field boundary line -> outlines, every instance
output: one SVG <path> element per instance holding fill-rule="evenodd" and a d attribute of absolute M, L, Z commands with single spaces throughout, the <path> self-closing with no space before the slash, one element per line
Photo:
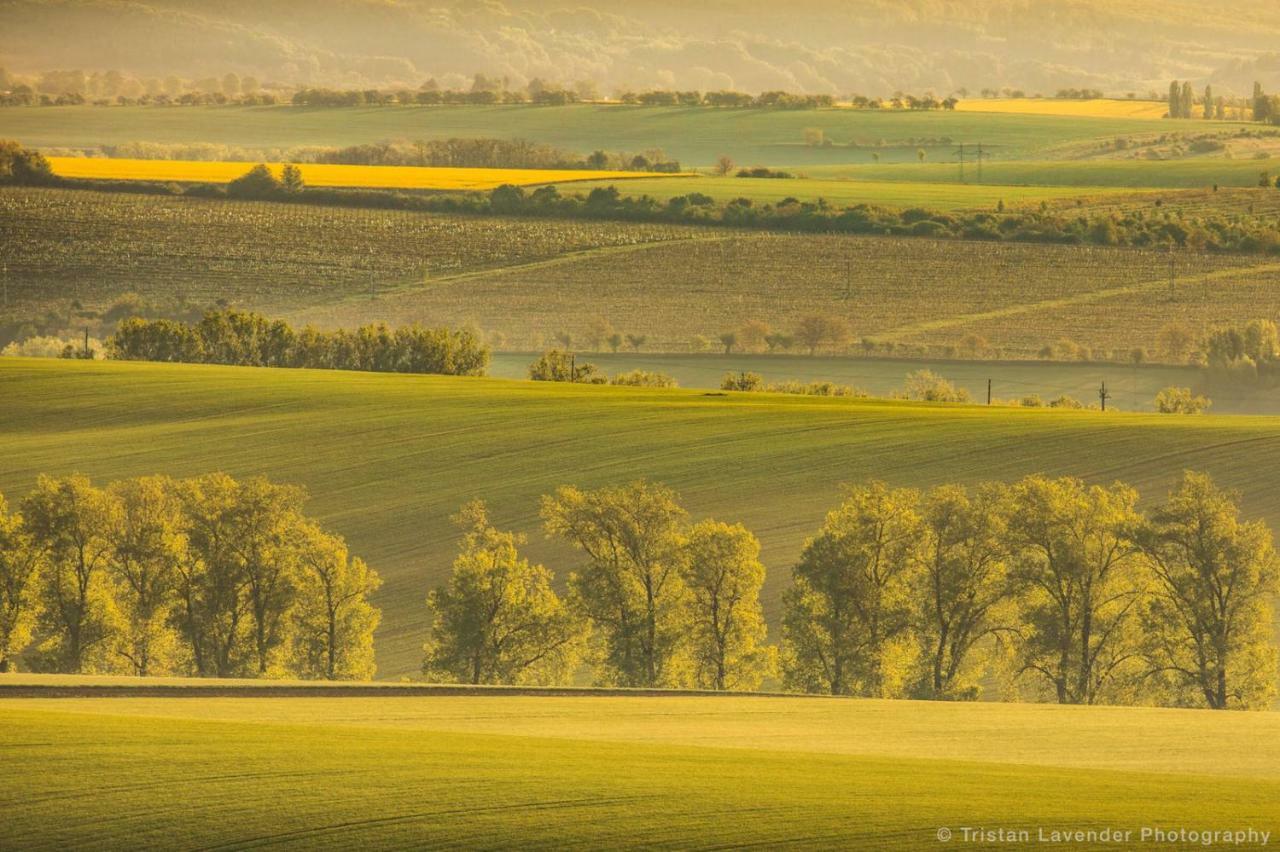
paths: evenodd
<path fill-rule="evenodd" d="M 1089 303 L 1119 296 L 1130 295 L 1163 288 L 1169 286 L 1169 279 L 1165 277 L 1133 284 L 1091 291 L 1070 296 L 1016 305 L 968 314 L 890 328 L 880 335 L 892 334 L 909 336 L 965 325 L 982 320 L 1001 319 L 1041 310 L 1053 309 Z M 1178 284 L 1198 284 L 1245 275 L 1280 271 L 1280 262 L 1210 272 L 1177 279 Z"/>
<path fill-rule="evenodd" d="M 158 684 L 0 684 L 0 699 L 155 698 L 197 698 L 224 697 L 249 698 L 298 697 L 366 698 L 377 697 L 645 697 L 735 697 L 768 698 L 827 698 L 840 696 L 803 693 L 761 692 L 739 692 L 691 689 L 493 686 L 461 684 L 318 684 L 314 685 L 220 684 L 215 680 L 205 684 L 162 685 Z"/>
<path fill-rule="evenodd" d="M 611 256 L 648 250 L 661 246 L 686 243 L 727 241 L 737 235 L 718 234 L 705 236 L 700 235 L 611 246 L 598 246 L 564 253 L 553 257 L 516 264 L 469 271 L 434 277 L 425 277 L 419 282 L 428 286 L 442 284 L 447 285 L 472 279 L 552 267 L 576 262 L 600 256 Z"/>
<path fill-rule="evenodd" d="M 432 277 L 424 274 L 410 279 L 401 279 L 395 283 L 378 285 L 383 288 L 376 294 L 376 301 L 382 303 L 402 296 L 419 294 L 426 290 L 472 280 L 499 276 L 507 274 L 553 267 L 595 258 L 637 252 L 675 244 L 726 241 L 741 235 L 737 231 L 730 233 L 681 237 L 610 246 L 598 246 L 567 252 L 551 257 L 509 265 L 470 270 Z M 351 303 L 370 303 L 368 292 L 349 294 L 338 300 L 310 306 L 289 315 L 293 319 L 301 319 Z"/>

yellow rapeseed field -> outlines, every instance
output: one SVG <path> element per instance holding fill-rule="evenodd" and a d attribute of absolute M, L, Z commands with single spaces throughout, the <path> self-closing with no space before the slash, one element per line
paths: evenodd
<path fill-rule="evenodd" d="M 584 170 L 502 169 L 302 164 L 300 168 L 305 182 L 310 186 L 391 189 L 446 190 L 488 190 L 507 183 L 525 186 L 588 180 L 613 180 L 652 177 L 652 173 Z M 255 164 L 243 162 L 218 162 L 59 157 L 50 157 L 50 162 L 56 174 L 70 178 L 211 183 L 228 183 L 246 172 Z M 268 164 L 278 175 L 284 164 Z"/>
<path fill-rule="evenodd" d="M 987 98 L 962 100 L 957 104 L 956 111 L 1055 116 L 1143 119 L 1162 119 L 1167 113 L 1167 104 L 1163 101 L 1116 99 L 1094 99 L 1082 100 L 1039 98 Z"/>

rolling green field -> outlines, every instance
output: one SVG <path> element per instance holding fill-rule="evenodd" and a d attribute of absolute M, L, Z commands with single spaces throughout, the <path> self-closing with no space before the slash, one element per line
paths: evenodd
<path fill-rule="evenodd" d="M 1047 402 L 1063 393 L 1088 404 L 1096 404 L 1100 382 L 1105 382 L 1111 395 L 1107 407 L 1122 411 L 1154 411 L 1154 395 L 1167 386 L 1185 386 L 1211 398 L 1213 413 L 1280 415 L 1280 393 L 1269 387 L 1223 383 L 1201 368 L 1158 365 L 1052 362 L 1010 362 L 975 360 L 934 361 L 910 359 L 752 354 L 671 354 L 622 351 L 618 353 L 584 353 L 580 357 L 609 375 L 640 369 L 671 374 L 683 388 L 718 389 L 725 372 L 757 372 L 768 382 L 799 381 L 828 381 L 857 388 L 884 399 L 902 388 L 906 374 L 927 368 L 969 391 L 975 401 L 984 402 L 988 378 L 996 400 L 1017 400 L 1034 393 Z M 524 379 L 537 354 L 506 352 L 494 354 L 488 374 L 498 378 Z"/>
<path fill-rule="evenodd" d="M 1202 469 L 1241 491 L 1246 512 L 1280 527 L 1280 422 L 1270 418 L 1205 416 L 1196 418 L 908 404 L 893 402 L 570 386 L 484 379 L 0 358 L 0 491 L 16 500 L 40 474 L 80 471 L 99 481 L 157 471 L 183 477 L 217 469 L 305 485 L 311 491 L 310 511 L 339 533 L 387 580 L 376 601 L 385 611 L 378 644 L 381 677 L 417 670 L 424 628 L 424 595 L 448 571 L 456 546 L 456 531 L 448 519 L 463 502 L 478 497 L 489 500 L 496 524 L 530 532 L 530 554 L 563 575 L 576 564 L 572 553 L 542 537 L 536 516 L 538 497 L 567 482 L 590 487 L 646 476 L 677 488 L 694 516 L 744 522 L 760 538 L 769 574 L 764 595 L 767 614 L 774 618 L 791 563 L 846 484 L 878 476 L 897 486 L 1014 478 L 1034 472 L 1077 475 L 1095 481 L 1127 480 L 1156 500 L 1184 468 Z"/>
<path fill-rule="evenodd" d="M 963 184 L 952 182 L 915 182 L 899 180 L 821 178 L 767 179 L 701 176 L 692 178 L 639 178 L 622 181 L 605 180 L 576 182 L 561 188 L 566 192 L 587 191 L 595 187 L 616 186 L 623 195 L 648 195 L 662 200 L 697 192 L 724 203 L 740 198 L 748 198 L 755 204 L 777 204 L 787 199 L 812 202 L 822 199 L 838 207 L 861 204 L 897 208 L 919 207 L 934 210 L 994 209 L 1002 202 L 1010 209 L 1036 204 L 1080 200 L 1086 204 L 1105 203 L 1118 194 L 1133 195 L 1128 187 L 1097 187 L 1084 194 L 1080 186 L 1006 186 Z"/>
<path fill-rule="evenodd" d="M 622 845 L 692 848 L 781 844 L 805 848 L 873 847 L 883 849 L 938 847 L 939 828 L 964 845 L 965 827 L 1030 831 L 1128 829 L 1136 842 L 1143 828 L 1278 831 L 1277 718 L 1274 714 L 1217 714 L 1200 711 L 897 702 L 792 698 L 508 698 L 4 700 L 0 704 L 0 787 L 6 804 L 0 845 L 17 848 L 149 846 L 335 848 L 462 846 L 596 849 Z M 1113 844 L 1083 842 L 1070 848 L 1101 848 Z"/>
<path fill-rule="evenodd" d="M 28 316 L 78 301 L 88 309 L 104 310 L 125 291 L 161 302 L 208 306 L 218 301 L 324 327 L 349 327 L 371 321 L 472 324 L 492 334 L 497 350 L 535 351 L 566 330 L 582 345 L 592 321 L 601 316 L 621 332 L 647 335 L 649 351 L 691 352 L 751 319 L 784 331 L 814 312 L 846 318 L 857 346 L 863 337 L 917 348 L 959 346 L 971 335 L 982 336 L 1005 357 L 1034 357 L 1040 348 L 1066 337 L 1088 348 L 1125 353 L 1135 347 L 1154 348 L 1161 326 L 1176 319 L 1201 332 L 1215 325 L 1277 315 L 1280 297 L 1273 285 L 1280 264 L 1265 256 L 1180 253 L 1175 259 L 1173 289 L 1167 253 L 1130 249 L 873 237 L 755 233 L 689 226 L 473 217 L 41 189 L 0 189 L 0 263 L 4 264 L 10 316 Z"/>
<path fill-rule="evenodd" d="M 746 165 L 812 166 L 872 162 L 873 151 L 885 161 L 915 161 L 917 148 L 925 147 L 935 159 L 950 158 L 953 142 L 982 143 L 999 159 L 1027 158 L 1035 152 L 1162 130 L 1162 124 L 1144 119 L 1075 117 L 953 112 L 903 112 L 837 109 L 817 110 L 728 110 L 583 104 L 561 107 L 500 106 L 327 108 L 289 107 L 69 107 L 11 108 L 0 110 L 0 133 L 37 147 L 84 147 L 140 141 L 166 143 L 206 142 L 256 148 L 287 148 L 312 145 L 343 146 L 392 139 L 467 137 L 522 137 L 583 154 L 596 149 L 638 151 L 657 147 L 688 166 L 709 166 L 723 153 Z M 1236 126 L 1221 122 L 1178 121 L 1179 132 L 1220 131 Z M 820 129 L 834 144 L 830 148 L 804 145 L 807 128 Z"/>
<path fill-rule="evenodd" d="M 970 189 L 994 190 L 995 186 L 1053 187 L 1060 191 L 1066 187 L 1093 188 L 1203 189 L 1217 184 L 1224 187 L 1257 188 L 1261 172 L 1269 172 L 1273 181 L 1280 173 L 1280 166 L 1268 159 L 1227 159 L 1215 157 L 1199 157 L 1182 160 L 1160 161 L 1129 159 L 986 161 L 979 178 L 977 168 L 971 163 L 965 168 L 964 179 Z M 821 167 L 808 168 L 806 173 L 817 182 L 841 179 L 857 181 L 900 181 L 910 184 L 962 184 L 958 161 Z M 1273 187 L 1259 197 L 1277 192 Z"/>

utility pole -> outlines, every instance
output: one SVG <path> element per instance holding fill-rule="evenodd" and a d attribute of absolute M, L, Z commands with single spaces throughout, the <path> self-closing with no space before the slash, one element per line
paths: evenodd
<path fill-rule="evenodd" d="M 1105 380 L 1102 382 L 1098 393 L 1101 405 L 1101 410 L 1105 412 L 1106 410 L 1107 401 L 1111 396 L 1106 387 Z"/>
<path fill-rule="evenodd" d="M 986 398 L 987 404 L 989 407 L 992 403 L 992 381 L 989 377 L 987 380 L 987 393 Z"/>
<path fill-rule="evenodd" d="M 977 145 L 977 184 L 983 184 L 983 174 L 982 167 L 984 156 L 982 143 L 980 141 Z"/>
<path fill-rule="evenodd" d="M 960 143 L 958 149 L 960 172 L 960 183 L 965 184 L 965 147 L 964 143 Z"/>
<path fill-rule="evenodd" d="M 570 383 L 576 383 L 576 354 L 570 352 L 571 366 L 571 370 Z"/>
<path fill-rule="evenodd" d="M 84 358 L 88 361 L 91 357 L 91 353 L 89 345 L 89 329 L 86 325 L 83 337 L 84 342 L 83 346 L 84 352 Z"/>

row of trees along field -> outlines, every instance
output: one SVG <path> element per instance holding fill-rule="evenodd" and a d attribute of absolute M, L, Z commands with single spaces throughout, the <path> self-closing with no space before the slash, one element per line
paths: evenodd
<path fill-rule="evenodd" d="M 1255 82 L 1251 98 L 1230 101 L 1221 95 L 1215 97 L 1212 85 L 1206 85 L 1197 105 L 1197 95 L 1190 81 L 1174 81 L 1170 83 L 1168 98 L 1168 118 L 1189 119 L 1196 118 L 1224 120 L 1230 118 L 1244 120 L 1247 115 L 1257 122 L 1280 124 L 1280 96 L 1268 95 L 1260 82 Z"/>
<path fill-rule="evenodd" d="M 376 572 L 349 554 L 345 542 L 302 514 L 303 490 L 257 478 L 239 482 L 221 473 L 180 481 L 158 476 L 121 480 L 99 489 L 82 475 L 58 479 L 43 476 L 13 512 L 0 497 L 0 671 L 10 671 L 24 658 L 40 672 L 367 679 L 374 674 L 373 633 L 381 617 L 367 598 L 381 583 Z"/>
<path fill-rule="evenodd" d="M 427 329 L 415 325 L 392 329 L 383 324 L 366 325 L 354 330 L 321 331 L 309 326 L 297 331 L 287 323 L 250 312 L 221 310 L 207 312 L 197 324 L 165 319 L 130 318 L 122 321 L 107 343 L 107 353 L 115 359 L 194 363 L 459 375 L 485 375 L 491 353 L 471 330 Z"/>
<path fill-rule="evenodd" d="M 999 685 L 1006 695 L 1071 704 L 1136 703 L 1223 709 L 1268 707 L 1276 691 L 1277 661 L 1270 602 L 1277 588 L 1277 559 L 1265 524 L 1241 521 L 1235 496 L 1216 487 L 1205 474 L 1187 472 L 1163 504 L 1143 514 L 1133 488 L 1088 486 L 1077 479 L 1032 476 L 1012 485 L 938 486 L 924 493 L 874 482 L 853 488 L 804 547 L 784 597 L 781 643 L 768 646 L 759 598 L 765 575 L 756 538 L 744 527 L 707 519 L 693 524 L 669 487 L 642 482 L 590 491 L 564 486 L 541 501 L 545 532 L 576 547 L 585 562 L 567 578 L 567 598 L 555 594 L 551 571 L 520 556 L 521 536 L 494 528 L 482 503 L 469 504 L 457 518 L 465 531 L 451 578 L 428 596 L 433 623 L 423 669 L 430 678 L 475 683 L 552 684 L 568 682 L 585 663 L 599 685 L 752 689 L 778 674 L 786 690 L 875 697 L 976 699 L 987 685 Z"/>
<path fill-rule="evenodd" d="M 81 69 L 55 69 L 27 75 L 11 73 L 0 67 L 0 105 L 204 105 L 293 103 L 301 106 L 342 107 L 375 105 L 502 104 L 558 105 L 602 101 L 598 84 L 587 79 L 568 84 L 536 78 L 519 87 L 502 77 L 480 73 L 473 75 L 470 86 L 445 88 L 432 77 L 416 88 L 329 89 L 270 83 L 265 87 L 256 77 L 234 73 L 190 79 L 169 75 L 165 77 L 138 77 L 116 70 L 88 72 Z M 655 89 L 636 91 L 628 89 L 616 92 L 613 99 L 624 104 L 725 108 L 810 109 L 835 106 L 837 97 L 826 94 L 815 95 L 774 90 L 753 94 L 731 90 L 708 91 Z M 897 92 L 886 98 L 852 94 L 842 99 L 855 108 L 880 108 L 889 102 L 897 108 L 926 109 L 952 108 L 958 97 L 968 97 L 968 90 L 961 88 L 952 97 L 942 98 L 929 91 L 919 96 Z M 1102 98 L 1104 93 L 1096 90 L 1060 89 L 1056 98 Z M 1024 92 L 1006 88 L 1004 96 L 1026 97 Z M 983 89 L 983 97 L 999 97 L 999 91 Z"/>

